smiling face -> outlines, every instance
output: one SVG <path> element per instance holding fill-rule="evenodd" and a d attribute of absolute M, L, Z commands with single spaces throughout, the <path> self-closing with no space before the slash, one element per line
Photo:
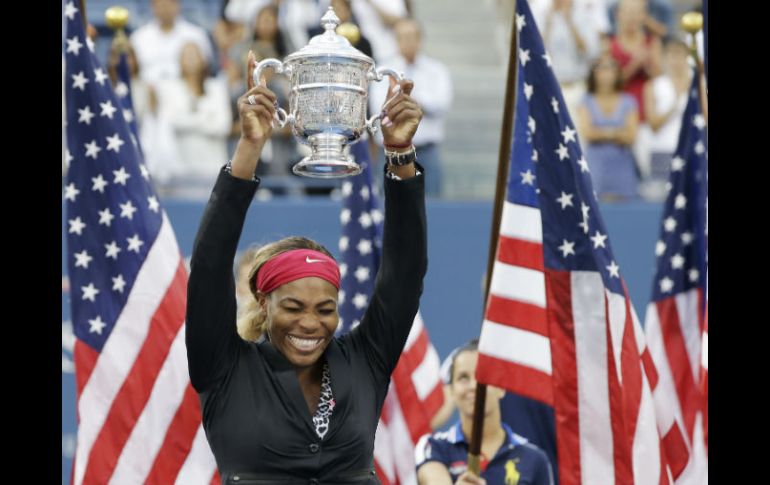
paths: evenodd
<path fill-rule="evenodd" d="M 264 306 L 267 316 L 267 332 L 272 343 L 292 364 L 299 368 L 310 367 L 316 363 L 333 337 L 339 322 L 337 305 L 338 291 L 333 284 L 319 277 L 305 277 L 285 284 L 277 288 L 268 295 L 260 295 L 260 304 Z"/>
<path fill-rule="evenodd" d="M 475 395 L 477 384 L 475 377 L 476 368 L 478 360 L 478 351 L 474 350 L 464 350 L 457 354 L 454 358 L 452 369 L 452 377 L 450 387 L 451 395 L 460 414 L 468 418 L 472 418 L 474 409 Z M 492 386 L 487 386 L 487 397 L 485 403 L 485 416 L 489 416 L 499 409 L 499 402 L 505 394 L 502 389 Z"/>

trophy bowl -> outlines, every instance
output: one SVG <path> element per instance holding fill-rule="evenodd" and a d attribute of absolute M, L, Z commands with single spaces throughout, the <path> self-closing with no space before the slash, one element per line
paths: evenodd
<path fill-rule="evenodd" d="M 346 38 L 335 32 L 340 22 L 331 6 L 320 21 L 325 32 L 312 38 L 305 47 L 287 56 L 283 62 L 277 59 L 265 59 L 259 62 L 253 74 L 255 85 L 261 82 L 264 70 L 271 68 L 275 73 L 286 75 L 290 79 L 289 110 L 277 107 L 274 119 L 281 128 L 290 123 L 294 135 L 299 142 L 310 147 L 312 153 L 296 164 L 291 171 L 298 175 L 317 178 L 338 178 L 357 175 L 362 169 L 344 150 L 347 146 L 360 140 L 366 127 L 375 133 L 379 127 L 382 114 L 378 113 L 366 119 L 369 81 L 381 81 L 387 74 L 399 81 L 403 79 L 403 75 L 387 68 L 375 68 L 373 59 L 354 48 Z"/>

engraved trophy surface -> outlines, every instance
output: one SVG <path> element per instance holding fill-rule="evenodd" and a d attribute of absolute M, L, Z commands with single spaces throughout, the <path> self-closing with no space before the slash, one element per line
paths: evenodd
<path fill-rule="evenodd" d="M 401 74 L 386 68 L 375 68 L 373 59 L 353 47 L 345 37 L 338 35 L 335 31 L 340 21 L 330 6 L 320 21 L 326 32 L 312 38 L 305 47 L 287 56 L 283 62 L 277 59 L 266 59 L 258 63 L 253 75 L 255 84 L 259 84 L 264 70 L 269 68 L 288 77 L 291 85 L 288 113 L 280 107 L 276 110 L 275 119 L 280 128 L 290 123 L 294 136 L 302 143 L 310 146 L 311 153 L 292 168 L 294 174 L 318 178 L 337 178 L 355 175 L 361 172 L 361 167 L 345 154 L 344 147 L 358 141 L 366 127 L 375 132 L 378 128 L 381 114 L 377 114 L 366 120 L 369 81 L 381 81 L 387 74 L 398 80 L 404 79 Z"/>

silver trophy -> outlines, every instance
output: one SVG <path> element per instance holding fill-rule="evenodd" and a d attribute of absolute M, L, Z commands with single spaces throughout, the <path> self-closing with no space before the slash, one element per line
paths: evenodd
<path fill-rule="evenodd" d="M 359 141 L 365 127 L 374 132 L 378 129 L 381 112 L 366 120 L 369 81 L 381 81 L 386 74 L 398 80 L 403 80 L 403 75 L 387 68 L 374 68 L 374 60 L 353 47 L 348 40 L 334 32 L 341 21 L 330 7 L 320 21 L 326 32 L 312 38 L 305 47 L 287 56 L 283 62 L 276 59 L 266 59 L 259 62 L 253 74 L 255 84 L 259 84 L 264 70 L 269 68 L 288 77 L 291 85 L 289 96 L 289 113 L 278 106 L 274 119 L 281 128 L 290 123 L 294 136 L 302 143 L 310 146 L 311 154 L 303 159 L 293 167 L 293 172 L 299 175 L 318 178 L 339 178 L 359 174 L 362 168 L 344 153 L 345 146 Z"/>

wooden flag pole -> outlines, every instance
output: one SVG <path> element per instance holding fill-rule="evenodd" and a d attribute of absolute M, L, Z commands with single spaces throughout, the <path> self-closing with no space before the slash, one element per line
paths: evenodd
<path fill-rule="evenodd" d="M 503 205 L 506 195 L 506 191 L 510 161 L 513 130 L 513 117 L 515 110 L 515 102 L 517 87 L 517 42 L 516 9 L 514 8 L 513 15 L 506 87 L 500 146 L 498 161 L 497 179 L 490 238 L 484 301 L 484 312 L 488 300 L 494 264 L 496 256 Z M 487 385 L 477 383 L 475 395 L 474 412 L 468 457 L 468 470 L 480 477 L 480 462 L 482 435 Z"/>
<path fill-rule="evenodd" d="M 84 30 L 87 35 L 87 28 L 88 24 L 86 12 L 86 0 L 79 0 L 81 16 L 84 28 Z"/>
<path fill-rule="evenodd" d="M 691 54 L 695 60 L 696 68 L 696 74 L 698 77 L 698 92 L 702 113 L 707 125 L 708 117 L 708 109 L 705 85 L 705 74 L 704 65 L 698 53 L 696 34 L 703 28 L 703 15 L 698 12 L 688 12 L 682 16 L 681 23 L 682 29 L 691 34 Z"/>

